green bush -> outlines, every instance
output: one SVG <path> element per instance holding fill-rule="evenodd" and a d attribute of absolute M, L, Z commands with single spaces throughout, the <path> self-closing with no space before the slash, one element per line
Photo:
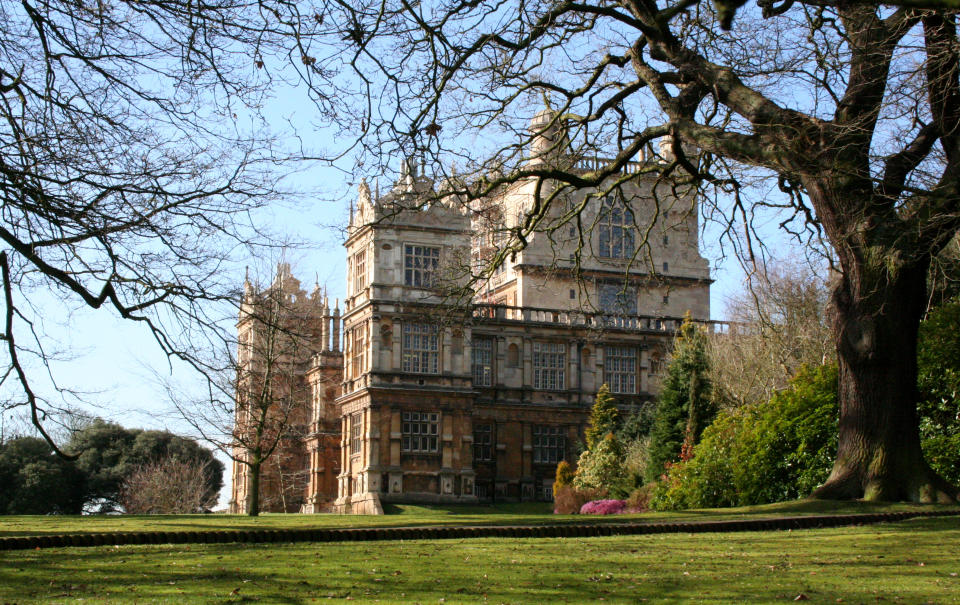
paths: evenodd
<path fill-rule="evenodd" d="M 927 461 L 936 472 L 955 485 L 960 484 L 960 302 L 950 302 L 934 310 L 920 326 L 918 349 L 918 387 L 920 394 L 918 408 L 922 446 Z"/>
<path fill-rule="evenodd" d="M 656 484 L 647 484 L 633 490 L 626 500 L 626 511 L 629 513 L 638 513 L 648 511 L 651 497 Z"/>
<path fill-rule="evenodd" d="M 835 366 L 824 366 L 814 369 L 802 369 L 791 382 L 789 388 L 774 395 L 768 403 L 744 407 L 729 413 L 722 413 L 704 432 L 691 460 L 668 465 L 667 477 L 657 485 L 651 503 L 652 507 L 660 510 L 702 507 L 738 506 L 783 501 L 806 496 L 828 477 L 836 451 L 837 437 L 837 371 Z"/>
<path fill-rule="evenodd" d="M 608 433 L 604 439 L 598 443 L 591 449 L 582 453 L 578 463 L 577 472 L 572 484 L 579 489 L 607 489 L 612 498 L 622 498 L 628 495 L 633 487 L 629 474 L 624 464 L 624 451 L 622 446 L 612 433 Z"/>

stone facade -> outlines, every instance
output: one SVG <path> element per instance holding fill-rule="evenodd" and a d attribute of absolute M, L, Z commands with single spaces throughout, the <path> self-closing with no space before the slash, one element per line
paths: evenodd
<path fill-rule="evenodd" d="M 345 241 L 348 274 L 343 313 L 343 354 L 327 339 L 304 376 L 317 376 L 311 402 L 304 402 L 315 420 L 307 445 L 311 480 L 303 511 L 319 511 L 327 501 L 339 512 L 376 513 L 388 502 L 462 502 L 551 499 L 555 467 L 561 459 L 573 463 L 597 388 L 607 382 L 624 408 L 649 404 L 659 389 L 659 376 L 674 333 L 685 313 L 700 321 L 709 321 L 709 267 L 699 252 L 697 208 L 694 199 L 660 182 L 654 163 L 641 161 L 627 166 L 618 186 L 560 194 L 550 211 L 558 214 L 582 207 L 580 230 L 565 226 L 548 233 L 530 233 L 526 247 L 503 256 L 503 266 L 490 274 L 470 275 L 502 251 L 503 233 L 517 227 L 534 202 L 534 182 L 519 182 L 492 199 L 468 207 L 435 191 L 433 182 L 407 163 L 396 185 L 384 197 L 362 184 Z M 557 134 L 542 111 L 530 125 L 537 133 L 529 164 L 564 160 L 587 172 L 601 162 L 555 155 Z M 462 286 L 473 295 L 467 304 L 456 304 L 462 291 L 450 286 Z"/>

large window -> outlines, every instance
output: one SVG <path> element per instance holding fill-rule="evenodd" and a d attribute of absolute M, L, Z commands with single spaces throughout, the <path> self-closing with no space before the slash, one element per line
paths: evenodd
<path fill-rule="evenodd" d="M 632 316 L 637 314 L 637 300 L 638 296 L 637 289 L 631 286 L 626 286 L 621 283 L 599 283 L 598 288 L 600 310 L 605 314 L 614 315 L 621 315 Z"/>
<path fill-rule="evenodd" d="M 533 380 L 535 389 L 550 390 L 560 390 L 565 389 L 566 347 L 563 343 L 533 342 Z"/>
<path fill-rule="evenodd" d="M 351 455 L 356 455 L 361 452 L 362 434 L 362 417 L 360 413 L 355 413 L 350 416 L 350 449 Z"/>
<path fill-rule="evenodd" d="M 431 412 L 402 412 L 402 451 L 412 453 L 436 453 L 438 449 L 439 414 Z"/>
<path fill-rule="evenodd" d="M 440 247 L 435 247 L 412 245 L 406 245 L 404 259 L 404 284 L 410 286 L 431 287 L 435 284 L 436 274 L 439 265 Z"/>
<path fill-rule="evenodd" d="M 437 326 L 429 324 L 419 324 L 405 323 L 403 327 L 402 350 L 402 368 L 404 372 L 434 374 L 438 373 L 439 345 L 439 335 Z"/>
<path fill-rule="evenodd" d="M 533 455 L 535 464 L 556 464 L 565 458 L 565 439 L 560 426 L 556 426 L 538 425 L 533 426 Z"/>
<path fill-rule="evenodd" d="M 490 424 L 474 424 L 473 433 L 474 442 L 473 440 L 474 462 L 489 462 L 493 460 L 493 426 Z"/>
<path fill-rule="evenodd" d="M 633 214 L 624 201 L 618 196 L 611 195 L 604 198 L 598 219 L 597 227 L 599 231 L 598 246 L 598 253 L 599 257 L 624 259 L 632 258 L 635 252 L 635 231 Z"/>
<path fill-rule="evenodd" d="M 472 354 L 473 386 L 492 386 L 493 360 L 493 338 L 474 337 L 472 344 Z"/>
<path fill-rule="evenodd" d="M 637 348 L 628 346 L 607 346 L 605 350 L 604 369 L 605 381 L 612 393 L 623 394 L 636 394 L 637 358 Z"/>

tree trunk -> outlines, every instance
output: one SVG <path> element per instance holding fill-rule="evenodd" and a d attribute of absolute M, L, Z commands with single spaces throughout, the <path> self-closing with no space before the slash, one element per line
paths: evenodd
<path fill-rule="evenodd" d="M 261 465 L 260 461 L 255 463 L 250 463 L 248 468 L 250 473 L 247 497 L 247 516 L 258 516 L 260 505 L 260 485 Z"/>
<path fill-rule="evenodd" d="M 956 500 L 959 491 L 937 475 L 924 460 L 921 450 L 917 411 L 917 339 L 919 324 L 925 309 L 927 260 L 904 257 L 903 250 L 875 247 L 840 253 L 843 272 L 833 290 L 834 326 L 838 350 L 840 411 L 838 453 L 832 472 L 825 484 L 814 493 L 814 497 L 828 499 L 858 499 L 885 501 L 952 502 Z"/>

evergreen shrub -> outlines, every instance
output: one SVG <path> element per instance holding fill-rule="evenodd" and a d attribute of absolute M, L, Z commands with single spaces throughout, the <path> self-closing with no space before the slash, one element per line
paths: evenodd
<path fill-rule="evenodd" d="M 613 497 L 624 497 L 630 493 L 634 486 L 627 468 L 624 463 L 625 454 L 622 446 L 612 433 L 608 433 L 605 437 L 590 449 L 582 453 L 579 460 L 576 475 L 573 480 L 573 486 L 581 490 L 590 489 L 606 489 Z"/>
<path fill-rule="evenodd" d="M 921 323 L 918 340 L 918 388 L 920 395 L 918 407 L 922 448 L 927 461 L 933 469 L 953 485 L 960 485 L 960 302 L 954 301 L 945 304 L 931 312 L 926 320 Z"/>
<path fill-rule="evenodd" d="M 694 447 L 692 460 L 668 464 L 667 474 L 654 490 L 651 506 L 659 510 L 750 505 L 789 500 L 806 496 L 826 479 L 831 469 L 837 446 L 837 370 L 835 366 L 823 366 L 814 369 L 804 368 L 792 379 L 789 388 L 774 395 L 768 403 L 746 406 L 730 412 L 721 413 L 703 433 L 700 443 Z"/>
<path fill-rule="evenodd" d="M 556 469 L 555 478 L 553 485 L 553 494 L 555 498 L 561 488 L 572 485 L 575 475 L 575 471 L 572 467 L 566 460 L 561 460 Z"/>

